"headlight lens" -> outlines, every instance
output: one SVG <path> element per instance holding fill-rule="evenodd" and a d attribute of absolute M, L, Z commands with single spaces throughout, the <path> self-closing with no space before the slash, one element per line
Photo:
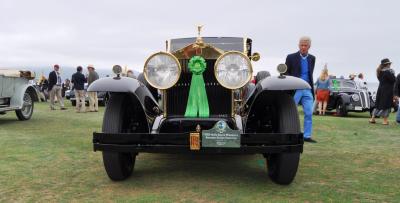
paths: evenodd
<path fill-rule="evenodd" d="M 143 73 L 144 73 L 145 78 L 150 85 L 156 88 L 161 89 L 167 89 L 173 86 L 179 79 L 181 71 L 181 67 L 177 58 L 171 54 L 164 52 L 160 52 L 150 56 L 147 60 L 145 64 Z"/>
<path fill-rule="evenodd" d="M 356 102 L 360 100 L 360 99 L 359 95 L 355 94 L 353 94 L 352 97 L 353 101 L 357 101 Z"/>
<path fill-rule="evenodd" d="M 229 89 L 237 89 L 242 87 L 251 80 L 252 72 L 252 66 L 250 61 L 248 57 L 242 53 L 234 51 L 231 51 L 224 54 L 217 59 L 214 70 L 215 72 L 215 76 L 219 83 L 223 86 Z"/>

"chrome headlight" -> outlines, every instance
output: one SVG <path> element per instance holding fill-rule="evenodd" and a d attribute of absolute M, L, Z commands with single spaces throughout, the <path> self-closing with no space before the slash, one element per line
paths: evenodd
<path fill-rule="evenodd" d="M 145 64 L 143 73 L 146 80 L 150 85 L 156 88 L 161 89 L 167 89 L 171 87 L 176 84 L 179 79 L 181 72 L 181 67 L 179 62 L 177 58 L 171 54 L 164 52 L 160 52 L 152 55 L 147 59 Z"/>
<path fill-rule="evenodd" d="M 353 101 L 357 101 L 356 102 L 360 100 L 360 98 L 358 94 L 353 94 L 352 97 Z"/>
<path fill-rule="evenodd" d="M 220 56 L 217 60 L 214 68 L 215 76 L 219 83 L 226 88 L 231 89 L 237 89 L 242 87 L 250 81 L 253 72 L 252 67 L 250 60 L 247 56 L 240 52 L 234 51 L 230 51 Z"/>

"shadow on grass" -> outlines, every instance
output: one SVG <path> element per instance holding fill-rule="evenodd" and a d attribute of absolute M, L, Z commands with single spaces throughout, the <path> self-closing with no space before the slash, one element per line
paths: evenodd
<path fill-rule="evenodd" d="M 247 181 L 247 182 L 264 184 L 270 181 L 267 172 L 264 158 L 260 155 L 201 155 L 179 154 L 155 154 L 147 156 L 141 160 L 140 154 L 136 160 L 136 168 L 131 178 L 126 181 L 156 181 L 160 178 L 168 177 L 181 179 L 183 178 L 187 181 L 198 181 L 200 178 L 205 180 L 210 179 L 214 182 L 222 182 L 233 181 L 228 177 L 234 177 L 235 181 Z"/>
<path fill-rule="evenodd" d="M 334 112 L 326 112 L 326 115 L 325 116 L 330 117 L 335 117 L 340 119 L 341 118 L 370 118 L 369 114 L 370 113 L 366 114 L 368 112 L 362 112 L 358 113 L 354 112 L 349 113 L 344 117 L 339 116 Z M 313 117 L 325 117 L 323 116 L 321 116 L 316 113 L 315 114 L 314 112 Z"/>
<path fill-rule="evenodd" d="M 13 118 L 1 118 L 1 114 L 0 116 L 0 125 L 6 125 L 12 123 L 18 122 L 22 122 L 24 121 L 19 121 L 16 116 L 13 120 Z"/>

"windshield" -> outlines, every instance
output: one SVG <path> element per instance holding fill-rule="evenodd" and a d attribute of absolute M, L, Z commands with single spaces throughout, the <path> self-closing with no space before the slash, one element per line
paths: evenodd
<path fill-rule="evenodd" d="M 331 79 L 330 84 L 333 89 L 344 88 L 348 88 L 355 89 L 356 87 L 356 86 L 355 82 L 351 80 L 335 79 Z"/>
<path fill-rule="evenodd" d="M 204 37 L 202 38 L 204 42 L 225 51 L 236 51 L 243 52 L 244 47 L 244 43 L 243 38 L 231 37 Z M 170 52 L 174 52 L 185 47 L 190 44 L 194 43 L 196 40 L 196 38 L 180 38 L 178 39 L 171 39 Z"/>

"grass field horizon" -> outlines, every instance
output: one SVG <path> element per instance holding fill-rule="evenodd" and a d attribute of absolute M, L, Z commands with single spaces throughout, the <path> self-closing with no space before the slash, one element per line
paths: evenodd
<path fill-rule="evenodd" d="M 374 125 L 368 123 L 368 113 L 351 113 L 345 118 L 330 116 L 314 116 L 314 138 L 319 142 L 315 144 L 305 144 L 296 178 L 290 186 L 283 186 L 273 183 L 268 177 L 264 158 L 260 155 L 235 156 L 231 155 L 204 155 L 200 156 L 190 155 L 138 154 L 133 175 L 125 181 L 113 182 L 107 176 L 103 167 L 101 152 L 93 152 L 92 143 L 92 131 L 100 131 L 104 108 L 100 108 L 100 112 L 94 113 L 77 114 L 70 105 L 66 111 L 50 111 L 47 103 L 36 103 L 34 114 L 31 120 L 23 122 L 17 120 L 14 112 L 9 112 L 5 115 L 0 115 L 0 202 L 55 201 L 95 202 L 126 201 L 151 202 L 308 202 L 400 202 L 400 126 L 393 121 L 395 114 L 391 114 L 389 126 L 380 125 L 381 119 Z"/>

